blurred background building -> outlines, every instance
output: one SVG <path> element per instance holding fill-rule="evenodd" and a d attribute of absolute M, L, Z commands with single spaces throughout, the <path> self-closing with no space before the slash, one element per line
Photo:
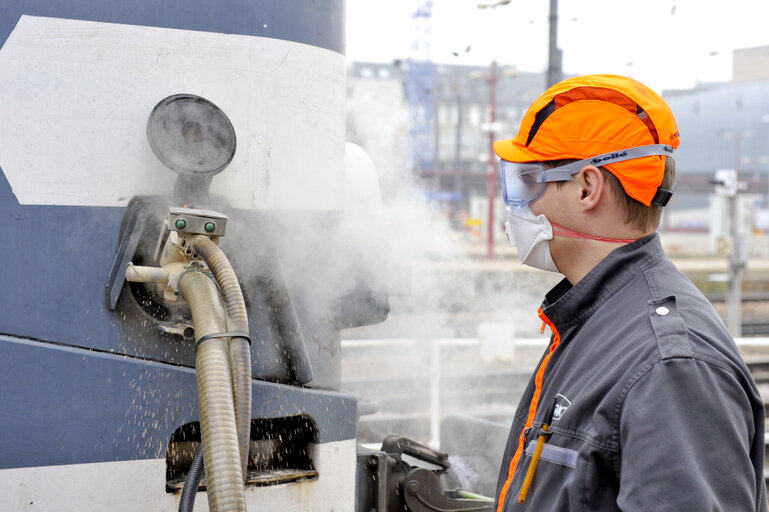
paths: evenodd
<path fill-rule="evenodd" d="M 407 94 L 414 76 L 409 70 L 410 61 L 396 61 L 389 63 L 354 62 L 348 66 L 347 138 L 365 148 L 380 168 L 385 190 L 389 166 L 407 166 L 422 183 L 427 197 L 440 204 L 457 229 L 477 229 L 481 237 L 486 237 L 484 228 L 488 216 L 489 132 L 493 130 L 497 138 L 512 137 L 516 132 L 525 110 L 545 89 L 545 73 L 522 72 L 510 67 L 497 67 L 494 80 L 490 67 L 434 64 L 429 71 L 430 80 L 424 80 L 418 85 L 432 89 L 421 93 L 422 101 L 429 101 L 430 119 L 428 133 L 431 143 L 414 148 L 411 109 Z M 710 197 L 714 190 L 713 178 L 718 169 L 734 169 L 743 185 L 740 193 L 752 196 L 753 230 L 766 231 L 769 227 L 767 196 L 769 192 L 769 47 L 760 47 L 734 51 L 734 76 L 731 82 L 701 83 L 692 89 L 661 91 L 676 115 L 682 137 L 682 144 L 675 156 L 677 167 L 676 195 L 664 214 L 662 230 L 708 231 L 711 222 Z M 499 193 L 495 193 L 495 219 L 502 219 L 504 211 Z M 495 232 L 503 237 L 500 224 Z M 496 121 L 491 123 L 493 109 Z"/>

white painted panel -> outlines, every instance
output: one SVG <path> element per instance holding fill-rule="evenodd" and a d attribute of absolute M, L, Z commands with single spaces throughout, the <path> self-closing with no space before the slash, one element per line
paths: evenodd
<path fill-rule="evenodd" d="M 157 161 L 146 139 L 146 120 L 156 103 L 171 94 L 192 93 L 214 101 L 231 119 L 237 135 L 237 152 L 230 166 L 214 178 L 211 193 L 225 196 L 233 207 L 268 209 L 342 209 L 343 201 L 345 63 L 342 54 L 313 46 L 269 38 L 51 18 L 23 16 L 0 51 L 0 165 L 21 204 L 124 206 L 133 195 L 171 193 L 175 174 Z"/>
<path fill-rule="evenodd" d="M 165 490 L 165 459 L 142 460 L 0 470 L 0 506 L 3 510 L 26 511 L 89 512 L 95 511 L 130 512 L 142 511 L 173 512 L 178 510 L 180 494 L 168 494 Z M 352 512 L 355 508 L 356 443 L 354 439 L 311 446 L 311 456 L 319 472 L 318 479 L 264 487 L 249 487 L 246 492 L 247 508 L 252 511 L 339 512 Z M 207 495 L 202 491 L 196 498 L 194 510 L 200 512 L 208 511 Z"/>

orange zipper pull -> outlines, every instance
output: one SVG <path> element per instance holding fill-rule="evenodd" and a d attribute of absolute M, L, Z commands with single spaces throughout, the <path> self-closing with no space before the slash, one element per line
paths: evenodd
<path fill-rule="evenodd" d="M 546 326 L 546 322 L 543 321 L 540 331 L 540 334 L 544 334 L 544 333 Z"/>

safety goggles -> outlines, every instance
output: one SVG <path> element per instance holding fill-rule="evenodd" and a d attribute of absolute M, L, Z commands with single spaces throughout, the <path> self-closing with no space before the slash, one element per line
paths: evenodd
<path fill-rule="evenodd" d="M 616 151 L 573 162 L 565 165 L 548 169 L 543 162 L 518 163 L 500 159 L 500 172 L 503 195 L 505 203 L 509 206 L 525 207 L 531 204 L 544 194 L 547 182 L 568 181 L 583 168 L 587 165 L 601 166 L 638 158 L 655 155 L 661 155 L 670 156 L 674 151 L 672 146 L 661 144 L 654 144 Z"/>

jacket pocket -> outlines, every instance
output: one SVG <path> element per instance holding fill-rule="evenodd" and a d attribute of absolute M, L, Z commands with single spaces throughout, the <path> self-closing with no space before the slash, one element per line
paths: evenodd
<path fill-rule="evenodd" d="M 579 453 L 578 450 L 557 446 L 549 443 L 545 443 L 542 448 L 539 459 L 539 463 L 546 462 L 566 466 L 575 469 Z M 536 447 L 536 442 L 529 442 L 525 452 L 526 457 L 533 457 Z"/>
<path fill-rule="evenodd" d="M 530 485 L 525 492 L 525 504 L 519 503 L 526 476 L 530 469 L 541 430 L 535 426 L 527 437 L 523 453 L 523 461 L 519 468 L 505 502 L 504 511 L 508 512 L 520 510 L 540 510 L 552 512 L 570 510 L 579 487 L 575 480 L 580 454 L 584 447 L 584 440 L 557 432 L 547 434 L 546 441 L 542 446 Z"/>

